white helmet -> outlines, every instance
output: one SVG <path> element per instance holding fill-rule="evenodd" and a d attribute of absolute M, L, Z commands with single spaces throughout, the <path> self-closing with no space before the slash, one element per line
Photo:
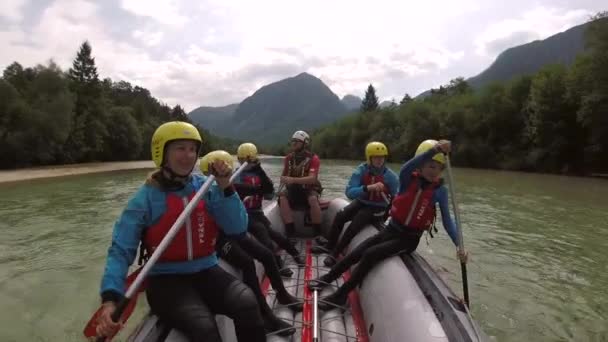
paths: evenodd
<path fill-rule="evenodd" d="M 292 136 L 292 140 L 298 140 L 303 142 L 305 144 L 303 145 L 308 145 L 310 141 L 310 137 L 309 136 L 306 132 L 299 130 L 300 131 L 296 131 Z"/>

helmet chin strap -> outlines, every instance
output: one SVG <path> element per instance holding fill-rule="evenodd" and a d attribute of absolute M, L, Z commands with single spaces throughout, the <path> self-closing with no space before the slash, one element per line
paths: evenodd
<path fill-rule="evenodd" d="M 372 172 L 372 173 L 376 174 L 380 174 L 384 168 L 385 167 L 385 163 L 384 163 L 379 167 L 374 166 L 373 163 L 369 162 L 371 163 L 369 165 Z"/>
<path fill-rule="evenodd" d="M 163 165 L 162 168 L 163 172 L 162 173 L 162 177 L 164 181 L 164 185 L 169 189 L 180 189 L 184 187 L 186 183 L 189 178 L 191 170 L 187 175 L 180 175 L 174 172 L 172 169 L 165 165 Z"/>

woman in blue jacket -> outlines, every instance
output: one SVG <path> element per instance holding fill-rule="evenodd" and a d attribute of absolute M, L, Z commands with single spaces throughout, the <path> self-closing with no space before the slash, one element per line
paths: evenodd
<path fill-rule="evenodd" d="M 229 179 L 232 169 L 226 161 L 219 160 L 212 164 L 216 182 L 198 204 L 171 243 L 151 269 L 146 290 L 147 299 L 153 313 L 157 314 L 162 321 L 184 333 L 192 341 L 221 341 L 214 315 L 223 314 L 233 319 L 238 341 L 265 341 L 265 333 L 259 307 L 252 290 L 236 278 L 219 267 L 215 249 L 216 238 L 220 231 L 233 238 L 244 237 L 247 227 L 247 214 Z M 206 176 L 191 174 L 201 149 L 202 139 L 197 129 L 189 123 L 176 121 L 166 123 L 158 127 L 152 138 L 151 150 L 153 160 L 159 169 L 153 172 L 131 199 L 116 222 L 101 284 L 101 298 L 105 308 L 98 326 L 98 335 L 111 336 L 121 327 L 112 321 L 110 316 L 125 292 L 125 282 L 129 265 L 133 264 L 139 244 L 150 256 L 158 246 L 185 207 L 204 183 Z"/>

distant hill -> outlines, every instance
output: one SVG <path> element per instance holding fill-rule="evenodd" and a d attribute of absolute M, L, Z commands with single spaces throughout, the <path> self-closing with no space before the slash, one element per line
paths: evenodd
<path fill-rule="evenodd" d="M 501 53 L 489 67 L 478 75 L 470 78 L 466 80 L 475 90 L 487 84 L 497 81 L 506 81 L 517 76 L 534 73 L 540 70 L 545 65 L 558 63 L 568 65 L 574 62 L 577 54 L 581 53 L 584 49 L 584 33 L 588 23 L 570 28 L 563 32 L 554 35 L 542 40 L 538 40 L 525 44 L 510 48 Z M 416 96 L 419 98 L 430 95 L 430 89 Z"/>
<path fill-rule="evenodd" d="M 386 108 L 390 107 L 393 103 L 392 101 L 386 100 L 384 101 L 382 101 L 379 105 L 380 108 Z"/>
<path fill-rule="evenodd" d="M 522 45 L 508 49 L 501 53 L 494 62 L 488 68 L 478 75 L 467 80 L 472 87 L 477 88 L 494 81 L 506 81 L 516 76 L 535 73 L 545 65 L 558 63 L 568 65 L 573 63 L 577 55 L 584 50 L 584 32 L 588 24 L 583 24 L 572 28 L 552 36 L 543 40 L 538 40 Z"/>
<path fill-rule="evenodd" d="M 299 129 L 310 130 L 332 122 L 345 116 L 349 111 L 335 94 L 319 79 L 307 73 L 302 73 L 294 77 L 289 78 L 264 86 L 240 103 L 232 114 L 230 106 L 220 108 L 208 108 L 194 111 L 189 114 L 193 121 L 197 122 L 206 127 L 213 127 L 214 133 L 220 135 L 242 140 L 250 140 L 256 143 L 266 145 L 280 144 L 286 142 L 294 131 Z M 222 116 L 224 119 L 215 119 Z M 206 120 L 206 123 L 198 120 Z"/>
<path fill-rule="evenodd" d="M 362 102 L 362 100 L 360 97 L 352 95 L 349 94 L 344 96 L 341 101 L 344 106 L 349 110 L 359 110 Z"/>
<path fill-rule="evenodd" d="M 199 107 L 195 109 L 188 114 L 190 118 L 193 122 L 197 123 L 216 134 L 216 135 L 228 132 L 223 132 L 229 121 L 231 119 L 239 104 L 238 103 L 220 107 Z"/>

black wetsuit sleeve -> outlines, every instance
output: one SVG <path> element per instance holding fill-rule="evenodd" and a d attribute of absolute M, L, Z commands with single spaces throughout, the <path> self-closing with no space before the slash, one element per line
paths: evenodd
<path fill-rule="evenodd" d="M 259 187 L 254 186 L 250 184 L 246 184 L 238 183 L 233 185 L 240 196 L 246 196 L 257 195 L 261 193 L 261 191 Z"/>
<path fill-rule="evenodd" d="M 263 195 L 273 195 L 274 193 L 274 185 L 272 181 L 268 176 L 264 170 L 260 167 L 259 171 L 259 175 L 261 179 L 261 190 Z"/>

